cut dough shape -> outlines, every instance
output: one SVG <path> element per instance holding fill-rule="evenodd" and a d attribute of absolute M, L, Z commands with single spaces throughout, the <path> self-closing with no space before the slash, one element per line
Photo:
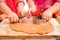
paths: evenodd
<path fill-rule="evenodd" d="M 43 23 L 39 25 L 38 24 L 26 23 L 17 23 L 11 24 L 9 25 L 11 29 L 16 31 L 21 32 L 30 33 L 35 34 L 39 33 L 40 34 L 44 34 L 49 33 L 54 31 L 54 27 L 53 26 L 50 22 L 45 22 L 47 23 Z"/>

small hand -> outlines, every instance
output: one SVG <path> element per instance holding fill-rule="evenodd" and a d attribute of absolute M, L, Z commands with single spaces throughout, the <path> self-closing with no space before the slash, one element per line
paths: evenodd
<path fill-rule="evenodd" d="M 31 12 L 35 12 L 36 10 L 36 6 L 32 6 L 29 10 L 30 11 L 28 11 L 30 15 Z"/>
<path fill-rule="evenodd" d="M 46 20 L 47 21 L 49 21 L 52 17 L 52 13 L 45 12 L 42 14 L 42 18 Z"/>
<path fill-rule="evenodd" d="M 11 22 L 17 22 L 19 19 L 17 15 L 15 15 L 17 14 L 13 12 L 8 14 L 8 18 L 10 21 Z"/>
<path fill-rule="evenodd" d="M 18 16 L 21 18 L 25 17 L 26 15 L 26 11 L 24 9 L 20 9 L 22 10 L 19 10 Z"/>

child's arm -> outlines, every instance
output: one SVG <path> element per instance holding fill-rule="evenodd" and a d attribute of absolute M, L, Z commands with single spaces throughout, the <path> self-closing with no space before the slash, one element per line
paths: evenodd
<path fill-rule="evenodd" d="M 57 1 L 54 5 L 49 8 L 44 12 L 43 11 L 42 17 L 47 20 L 50 20 L 48 19 L 52 18 L 52 14 L 53 14 L 59 10 L 60 10 L 60 3 L 58 2 Z"/>
<path fill-rule="evenodd" d="M 24 9 L 25 3 L 22 1 L 18 3 L 18 10 L 19 14 L 18 14 L 20 18 L 22 18 L 26 15 L 26 11 Z"/>
<path fill-rule="evenodd" d="M 7 14 L 8 17 L 11 22 L 16 22 L 18 19 L 18 15 L 17 17 L 16 13 L 12 12 L 10 8 L 4 3 L 6 2 L 2 2 L 1 1 L 0 6 L 1 11 L 2 11 L 6 14 Z"/>
<path fill-rule="evenodd" d="M 27 0 L 27 1 L 29 8 L 29 13 L 37 11 L 36 10 L 36 5 L 35 5 L 33 0 Z"/>
<path fill-rule="evenodd" d="M 35 6 L 34 1 L 32 0 L 27 0 L 27 1 L 29 8 L 33 6 Z"/>

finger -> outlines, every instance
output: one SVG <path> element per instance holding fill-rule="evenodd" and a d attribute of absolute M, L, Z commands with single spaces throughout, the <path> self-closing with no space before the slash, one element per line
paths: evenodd
<path fill-rule="evenodd" d="M 11 18 L 12 17 L 8 16 L 8 19 L 11 23 Z"/>
<path fill-rule="evenodd" d="M 16 22 L 17 20 L 15 15 L 13 18 L 13 22 Z"/>
<path fill-rule="evenodd" d="M 52 17 L 51 15 L 49 18 L 49 21 Z"/>
<path fill-rule="evenodd" d="M 43 15 L 42 13 L 41 15 L 44 20 L 45 16 L 44 13 Z"/>
<path fill-rule="evenodd" d="M 20 18 L 16 17 L 15 22 L 18 22 L 19 19 Z"/>
<path fill-rule="evenodd" d="M 52 16 L 51 14 L 49 17 L 49 21 L 52 17 Z"/>
<path fill-rule="evenodd" d="M 51 18 L 51 16 L 47 16 L 47 20 L 48 22 Z"/>
<path fill-rule="evenodd" d="M 30 16 L 31 15 L 27 14 L 27 18 L 30 18 Z"/>
<path fill-rule="evenodd" d="M 18 22 L 19 18 L 17 15 L 17 20 Z"/>
<path fill-rule="evenodd" d="M 32 8 L 30 8 L 28 12 L 31 13 Z"/>
<path fill-rule="evenodd" d="M 46 15 L 44 15 L 43 18 L 46 22 L 48 19 Z"/>
<path fill-rule="evenodd" d="M 29 15 L 31 15 L 32 9 L 32 8 L 28 11 Z"/>
<path fill-rule="evenodd" d="M 44 20 L 45 18 L 46 20 L 46 16 L 42 16 Z"/>
<path fill-rule="evenodd" d="M 48 15 L 46 18 L 47 22 L 48 21 L 50 17 Z"/>
<path fill-rule="evenodd" d="M 23 17 L 25 17 L 27 13 L 25 12 L 22 13 L 24 14 Z"/>
<path fill-rule="evenodd" d="M 32 9 L 33 14 L 36 10 L 37 9 Z"/>
<path fill-rule="evenodd" d="M 10 17 L 11 22 L 14 22 L 14 17 L 12 17 L 14 16 Z"/>
<path fill-rule="evenodd" d="M 16 22 L 18 21 L 18 16 L 16 15 L 12 18 L 14 18 L 13 21 Z"/>

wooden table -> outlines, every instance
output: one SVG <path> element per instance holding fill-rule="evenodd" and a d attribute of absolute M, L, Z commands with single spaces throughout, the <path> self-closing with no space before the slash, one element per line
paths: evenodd
<path fill-rule="evenodd" d="M 9 24 L 1 24 L 0 22 L 0 38 L 60 38 L 60 24 L 56 25 L 54 25 L 54 31 L 48 34 L 40 35 L 42 34 L 29 34 L 22 32 L 13 31 L 9 26 Z"/>
<path fill-rule="evenodd" d="M 41 35 L 39 34 L 28 34 L 26 33 L 13 31 L 9 26 L 10 25 L 4 24 L 0 24 L 0 38 L 60 38 L 60 26 L 56 25 L 58 26 L 54 27 L 55 29 L 55 31 L 48 34 Z"/>

